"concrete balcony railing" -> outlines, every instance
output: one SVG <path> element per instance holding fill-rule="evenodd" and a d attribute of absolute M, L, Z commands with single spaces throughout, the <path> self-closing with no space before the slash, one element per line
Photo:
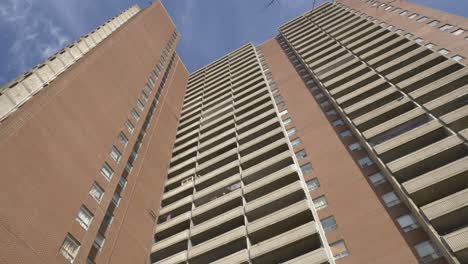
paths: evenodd
<path fill-rule="evenodd" d="M 364 64 L 359 64 L 359 65 L 350 70 L 345 72 L 340 75 L 336 76 L 333 78 L 327 81 L 323 82 L 323 85 L 326 87 L 335 87 L 337 83 L 341 83 L 348 78 L 354 74 L 355 74 L 367 68 L 368 67 Z M 336 72 L 339 70 L 334 70 L 331 72 Z"/>
<path fill-rule="evenodd" d="M 215 264 L 223 264 L 227 263 L 238 264 L 243 264 L 248 263 L 249 257 L 248 251 L 245 249 L 244 249 L 228 256 L 213 262 L 210 263 Z"/>
<path fill-rule="evenodd" d="M 195 193 L 194 198 L 194 202 L 197 207 L 224 195 L 237 189 L 240 188 L 240 175 L 234 175 L 214 184 L 202 190 Z"/>
<path fill-rule="evenodd" d="M 393 118 L 378 125 L 368 129 L 361 133 L 367 139 L 369 139 L 382 133 L 393 128 L 419 116 L 424 114 L 424 110 L 423 109 L 418 107 L 411 110 L 399 116 Z"/>
<path fill-rule="evenodd" d="M 258 164 L 275 156 L 289 149 L 287 144 L 288 140 L 284 137 L 276 141 L 250 153 L 242 157 L 240 161 L 241 165 L 245 169 L 247 169 Z"/>
<path fill-rule="evenodd" d="M 295 165 L 290 165 L 270 174 L 256 181 L 251 183 L 244 187 L 244 197 L 248 202 L 256 199 L 279 189 L 295 181 L 299 180 L 299 176 L 296 169 Z"/>
<path fill-rule="evenodd" d="M 241 197 L 243 192 L 239 189 L 238 189 L 214 200 L 202 205 L 198 207 L 193 210 L 192 215 L 193 222 L 197 225 L 209 220 L 225 212 L 234 208 L 242 205 Z"/>
<path fill-rule="evenodd" d="M 185 230 L 168 238 L 163 240 L 156 243 L 152 246 L 151 253 L 156 253 L 159 251 L 161 251 L 173 245 L 182 241 L 187 241 L 189 238 L 189 230 Z"/>
<path fill-rule="evenodd" d="M 185 207 L 188 205 L 190 205 L 190 206 L 186 207 L 189 209 L 184 209 L 180 214 L 181 214 L 191 210 L 191 204 L 193 202 L 193 198 L 191 195 L 171 204 L 167 206 L 162 208 L 159 213 L 161 216 L 164 215 L 171 213 L 183 207 Z"/>
<path fill-rule="evenodd" d="M 324 248 L 320 248 L 311 252 L 298 257 L 283 263 L 284 264 L 304 264 L 302 263 L 319 264 L 330 263 Z"/>
<path fill-rule="evenodd" d="M 239 161 L 237 160 L 232 162 L 231 162 L 204 175 L 198 175 L 195 180 L 196 185 L 196 189 L 200 192 L 200 191 L 213 185 L 221 181 L 238 173 L 239 173 Z"/>
<path fill-rule="evenodd" d="M 397 96 L 393 97 L 393 100 L 398 98 L 402 96 L 401 93 L 397 92 L 397 89 L 393 87 L 390 87 L 368 96 L 367 95 L 365 99 L 356 101 L 350 96 L 353 96 L 353 92 L 349 93 L 350 100 L 344 101 L 340 101 L 342 106 L 344 109 L 343 111 L 351 117 L 355 117 L 367 113 L 368 106 L 383 99 L 388 97 L 393 94 L 397 94 Z M 346 99 L 346 95 L 340 98 Z M 360 97 L 357 94 L 355 98 Z M 360 89 L 356 90 L 357 91 Z"/>
<path fill-rule="evenodd" d="M 373 66 L 385 64 L 392 55 L 399 52 L 408 49 L 415 44 L 402 36 L 399 36 L 395 38 L 380 46 L 365 53 L 360 56 L 363 60 L 368 61 L 369 65 Z M 375 56 L 376 53 L 381 54 L 376 57 Z M 416 45 L 414 48 L 417 49 Z M 368 58 L 372 56 L 372 58 Z"/>
<path fill-rule="evenodd" d="M 184 263 L 187 261 L 188 257 L 188 251 L 186 250 L 173 255 L 172 255 L 168 257 L 161 260 L 159 260 L 156 262 L 151 262 L 154 264 L 175 264 Z"/>
<path fill-rule="evenodd" d="M 241 156 L 245 156 L 255 151 L 284 137 L 284 133 L 282 127 L 278 127 L 252 140 L 246 142 L 242 144 L 239 148 L 239 152 Z"/>
<path fill-rule="evenodd" d="M 243 210 L 241 206 L 235 208 L 221 214 L 215 217 L 192 228 L 191 232 L 191 236 L 197 236 L 197 235 L 207 231 L 218 226 L 219 226 L 224 223 L 243 216 Z"/>
<path fill-rule="evenodd" d="M 230 138 L 218 145 L 213 146 L 212 148 L 208 149 L 203 152 L 201 152 L 197 158 L 198 159 L 198 163 L 203 163 L 208 160 L 210 160 L 223 153 L 227 151 L 229 151 L 233 148 L 236 148 L 237 144 L 236 143 L 236 139 L 234 138 Z"/>
<path fill-rule="evenodd" d="M 415 106 L 409 101 L 411 100 L 407 97 L 403 97 L 402 99 L 390 102 L 382 106 L 356 118 L 352 120 L 355 125 L 359 127 L 363 126 L 368 127 L 373 127 L 377 124 L 379 124 L 388 119 L 387 115 L 391 114 L 392 112 L 399 113 L 408 109 Z M 403 108 L 403 107 L 409 104 L 409 107 Z M 392 117 L 395 115 L 391 115 Z"/>
<path fill-rule="evenodd" d="M 350 116 L 350 118 L 354 118 L 364 114 L 380 107 L 398 98 L 399 97 L 387 97 L 387 100 L 384 101 L 382 100 L 377 103 L 376 102 L 374 95 L 381 93 L 384 89 L 391 89 L 396 92 L 396 89 L 392 87 L 383 79 L 378 79 L 355 90 L 338 98 L 336 98 L 337 102 L 343 109 L 361 102 L 363 106 L 367 106 L 364 111 L 357 112 Z"/>
<path fill-rule="evenodd" d="M 181 186 L 180 187 L 170 191 L 163 194 L 162 200 L 161 204 L 163 208 L 182 199 L 193 194 L 193 181 L 190 181 L 190 182 Z"/>
<path fill-rule="evenodd" d="M 466 227 L 461 229 L 444 236 L 443 239 L 450 249 L 456 255 L 458 260 L 462 263 L 467 263 L 468 261 L 468 227 Z"/>
<path fill-rule="evenodd" d="M 260 163 L 252 167 L 242 171 L 242 176 L 243 180 L 246 184 L 250 184 L 266 176 L 290 165 L 294 164 L 293 160 L 291 156 L 291 152 L 289 150 L 282 153 Z"/>

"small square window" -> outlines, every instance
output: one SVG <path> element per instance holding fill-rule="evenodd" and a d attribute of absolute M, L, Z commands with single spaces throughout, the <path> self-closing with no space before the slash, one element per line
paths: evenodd
<path fill-rule="evenodd" d="M 284 126 L 285 126 L 289 125 L 292 121 L 292 119 L 290 118 L 288 118 L 284 120 L 283 121 Z"/>
<path fill-rule="evenodd" d="M 432 21 L 429 23 L 427 23 L 431 26 L 436 26 L 441 22 L 437 20 L 434 20 Z"/>
<path fill-rule="evenodd" d="M 332 122 L 333 126 L 338 127 L 344 125 L 344 121 L 342 119 L 338 119 Z"/>
<path fill-rule="evenodd" d="M 326 112 L 327 117 L 328 116 L 335 115 L 337 114 L 336 110 L 333 109 Z"/>
<path fill-rule="evenodd" d="M 394 7 L 390 5 L 386 7 L 385 10 L 387 10 L 387 11 L 393 8 Z"/>
<path fill-rule="evenodd" d="M 101 250 L 104 244 L 105 240 L 104 234 L 103 236 L 99 231 L 97 234 L 94 242 L 93 245 L 95 247 L 99 250 Z"/>
<path fill-rule="evenodd" d="M 120 194 L 116 192 L 115 192 L 112 198 L 112 201 L 116 207 L 119 205 L 121 198 Z"/>
<path fill-rule="evenodd" d="M 95 199 L 98 203 L 100 203 L 102 199 L 104 194 L 104 190 L 96 183 L 93 183 L 89 192 L 89 195 Z"/>
<path fill-rule="evenodd" d="M 409 12 L 408 10 L 407 10 L 404 11 L 400 13 L 401 16 L 405 16 L 410 13 Z"/>
<path fill-rule="evenodd" d="M 442 26 L 439 28 L 441 31 L 446 31 L 454 27 L 452 26 L 454 25 L 447 24 Z"/>
<path fill-rule="evenodd" d="M 293 147 L 297 145 L 301 144 L 301 139 L 299 138 L 297 138 L 293 140 L 292 139 L 291 143 Z"/>
<path fill-rule="evenodd" d="M 382 194 L 382 199 L 383 199 L 387 207 L 391 207 L 396 205 L 400 203 L 401 202 L 399 198 L 396 194 L 396 193 L 392 191 L 392 192 L 387 193 L 383 195 Z"/>
<path fill-rule="evenodd" d="M 84 206 L 81 206 L 80 210 L 76 218 L 76 220 L 80 225 L 82 227 L 87 231 L 92 221 L 93 217 L 92 213 Z"/>
<path fill-rule="evenodd" d="M 64 257 L 71 263 L 74 261 L 78 253 L 80 248 L 80 244 L 71 234 L 67 234 L 67 235 L 60 249 L 60 254 Z"/>
<path fill-rule="evenodd" d="M 419 44 L 420 43 L 424 42 L 423 41 L 423 39 L 421 38 L 416 38 L 414 41 Z"/>
<path fill-rule="evenodd" d="M 285 107 L 285 102 L 281 102 L 276 105 L 278 106 L 276 107 L 281 108 Z M 286 111 L 287 113 L 287 110 Z"/>
<path fill-rule="evenodd" d="M 411 14 L 408 18 L 410 19 L 413 19 L 417 17 L 419 15 L 416 13 Z"/>
<path fill-rule="evenodd" d="M 125 122 L 125 125 L 130 134 L 132 134 L 135 128 L 133 124 L 128 120 Z"/>
<path fill-rule="evenodd" d="M 144 109 L 144 105 L 141 101 L 137 99 L 137 105 L 138 109 L 143 110 Z"/>
<path fill-rule="evenodd" d="M 125 147 L 128 143 L 128 139 L 123 132 L 120 132 L 118 136 L 118 140 L 121 145 Z"/>
<path fill-rule="evenodd" d="M 428 43 L 427 45 L 426 43 L 426 47 L 430 49 L 433 49 L 431 48 L 435 47 L 435 44 L 431 43 Z"/>
<path fill-rule="evenodd" d="M 424 263 L 428 263 L 432 261 L 441 257 L 441 255 L 435 248 L 430 241 L 425 241 L 414 246 L 423 264 Z"/>
<path fill-rule="evenodd" d="M 148 97 L 146 93 L 143 91 L 141 91 L 141 96 L 146 103 L 148 101 Z"/>
<path fill-rule="evenodd" d="M 330 102 L 329 101 L 325 101 L 321 103 L 320 104 L 323 109 L 324 107 L 325 109 L 325 107 L 330 105 Z"/>
<path fill-rule="evenodd" d="M 460 28 L 452 32 L 452 34 L 457 36 L 462 34 L 466 31 L 465 30 Z"/>
<path fill-rule="evenodd" d="M 396 219 L 403 231 L 408 232 L 412 230 L 416 229 L 419 227 L 416 220 L 414 216 L 410 214 L 406 214 Z"/>
<path fill-rule="evenodd" d="M 312 169 L 312 165 L 311 163 L 308 163 L 301 165 L 300 168 L 303 174 L 306 174 L 311 172 L 313 168 Z"/>
<path fill-rule="evenodd" d="M 455 56 L 453 56 L 452 59 L 458 62 L 464 59 L 464 57 L 457 55 Z"/>
<path fill-rule="evenodd" d="M 294 135 L 297 131 L 297 129 L 296 128 L 292 128 L 288 130 L 287 131 L 287 135 L 289 136 Z"/>
<path fill-rule="evenodd" d="M 103 176 L 104 175 L 108 181 L 110 181 L 112 177 L 114 172 L 113 171 L 111 167 L 106 163 L 104 163 L 101 168 L 101 172 Z"/>
<path fill-rule="evenodd" d="M 354 142 L 356 143 L 349 144 L 348 147 L 350 150 L 351 151 L 358 151 L 362 149 L 362 147 L 359 142 Z"/>
<path fill-rule="evenodd" d="M 401 11 L 403 9 L 399 8 L 396 8 L 391 12 L 396 13 L 397 13 Z"/>
<path fill-rule="evenodd" d="M 287 115 L 288 114 L 288 110 L 286 109 L 282 111 L 278 114 L 281 116 Z"/>
<path fill-rule="evenodd" d="M 297 159 L 298 160 L 299 160 L 303 159 L 307 157 L 307 154 L 305 150 L 301 150 L 297 152 L 296 151 L 295 155 Z"/>
<path fill-rule="evenodd" d="M 413 37 L 413 34 L 409 33 L 408 33 L 403 36 L 410 39 Z"/>
<path fill-rule="evenodd" d="M 347 248 L 345 244 L 344 240 L 340 240 L 330 244 L 330 248 L 334 257 L 335 260 L 337 260 L 345 257 L 349 255 Z"/>
<path fill-rule="evenodd" d="M 401 29 L 397 29 L 395 32 L 395 33 L 400 34 L 404 31 Z"/>
<path fill-rule="evenodd" d="M 377 186 L 382 184 L 386 182 L 386 180 L 384 176 L 383 176 L 381 172 L 378 172 L 374 174 L 370 176 L 369 175 L 369 179 L 373 185 L 373 186 Z"/>
<path fill-rule="evenodd" d="M 317 211 L 321 209 L 326 208 L 328 204 L 326 197 L 323 195 L 318 197 L 314 199 L 313 198 L 313 202 L 314 206 Z"/>
<path fill-rule="evenodd" d="M 272 89 L 272 94 L 274 95 L 278 93 L 280 91 L 278 89 L 274 89 L 273 91 Z"/>
<path fill-rule="evenodd" d="M 320 99 L 324 97 L 324 94 L 322 93 L 320 93 L 316 95 L 315 96 L 316 99 Z"/>
<path fill-rule="evenodd" d="M 318 179 L 317 178 L 313 178 L 313 179 L 306 181 L 306 184 L 309 191 L 312 191 L 318 189 L 320 187 L 320 183 Z"/>
<path fill-rule="evenodd" d="M 391 30 L 395 27 L 393 25 L 389 25 L 387 28 L 389 30 Z"/>
<path fill-rule="evenodd" d="M 324 231 L 330 231 L 336 229 L 337 225 L 336 221 L 333 215 L 328 217 L 321 220 L 321 222 L 322 226 Z"/>
<path fill-rule="evenodd" d="M 114 146 L 112 146 L 112 149 L 110 155 L 113 160 L 117 163 L 120 161 L 121 157 L 121 152 Z"/>
<path fill-rule="evenodd" d="M 352 136 L 352 132 L 350 130 L 346 130 L 346 131 L 341 132 L 340 135 L 343 139 L 344 138 L 351 137 Z"/>
<path fill-rule="evenodd" d="M 427 16 L 423 16 L 416 21 L 418 22 L 423 22 L 429 19 Z"/>
<path fill-rule="evenodd" d="M 144 92 L 145 90 L 147 94 L 149 94 L 153 91 L 152 90 L 148 84 L 145 84 L 144 89 L 143 87 Z"/>
<path fill-rule="evenodd" d="M 445 55 L 449 53 L 449 50 L 445 49 L 441 49 L 437 52 L 443 55 Z"/>
<path fill-rule="evenodd" d="M 358 162 L 361 168 L 365 168 L 373 165 L 374 164 L 372 160 L 368 157 L 365 157 L 360 159 L 359 158 Z"/>

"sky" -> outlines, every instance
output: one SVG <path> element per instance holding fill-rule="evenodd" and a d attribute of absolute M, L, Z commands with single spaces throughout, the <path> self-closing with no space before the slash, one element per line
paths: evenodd
<path fill-rule="evenodd" d="M 134 4 L 138 4 L 142 7 L 148 5 L 149 1 L 137 0 L 0 0 L 0 85 L 14 78 L 53 54 L 63 47 L 89 32 L 116 14 Z M 276 35 L 277 29 L 280 25 L 310 9 L 325 0 L 275 0 L 272 5 L 266 8 L 270 0 L 161 0 L 173 19 L 182 37 L 177 50 L 188 69 L 192 72 L 248 42 L 257 45 Z M 468 0 L 410 0 L 413 2 L 463 16 L 468 17 Z"/>

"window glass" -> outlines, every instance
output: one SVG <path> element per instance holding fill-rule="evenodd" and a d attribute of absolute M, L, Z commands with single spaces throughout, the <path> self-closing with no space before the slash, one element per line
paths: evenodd
<path fill-rule="evenodd" d="M 120 160 L 121 156 L 121 152 L 114 146 L 112 146 L 112 149 L 110 155 L 113 160 L 118 163 Z"/>
<path fill-rule="evenodd" d="M 352 136 L 352 132 L 349 130 L 348 130 L 341 132 L 340 135 L 342 138 L 350 137 Z"/>
<path fill-rule="evenodd" d="M 348 147 L 351 151 L 357 151 L 362 149 L 362 148 L 359 142 L 354 142 L 356 143 L 349 144 Z"/>
<path fill-rule="evenodd" d="M 406 214 L 396 219 L 402 229 L 406 232 L 408 232 L 415 229 L 419 227 L 416 220 L 414 216 L 410 214 Z"/>
<path fill-rule="evenodd" d="M 457 36 L 462 34 L 466 31 L 465 30 L 460 28 L 461 29 L 458 29 L 452 32 L 453 35 L 457 35 Z"/>
<path fill-rule="evenodd" d="M 442 31 L 446 31 L 454 27 L 452 26 L 454 25 L 447 24 L 440 27 L 441 32 Z"/>
<path fill-rule="evenodd" d="M 403 36 L 407 38 L 412 38 L 413 36 L 413 34 L 409 33 L 408 33 Z"/>
<path fill-rule="evenodd" d="M 323 226 L 324 231 L 328 231 L 336 229 L 337 223 L 336 225 L 336 221 L 333 215 L 328 217 L 321 220 L 322 228 Z"/>
<path fill-rule="evenodd" d="M 283 102 L 281 102 L 277 104 L 278 108 L 280 109 L 284 107 L 285 107 L 285 103 Z M 281 112 L 280 111 L 280 115 L 284 112 L 286 113 L 284 113 L 285 115 L 288 111 L 286 109 L 285 111 Z"/>
<path fill-rule="evenodd" d="M 425 241 L 414 246 L 417 252 L 423 263 L 428 263 L 433 260 L 438 258 L 441 256 L 436 250 L 430 241 Z"/>
<path fill-rule="evenodd" d="M 86 230 L 88 229 L 91 223 L 93 216 L 92 214 L 86 207 L 82 206 L 76 218 L 77 221 L 80 225 L 82 227 Z"/>
<path fill-rule="evenodd" d="M 453 56 L 452 59 L 458 62 L 464 59 L 464 57 L 457 55 L 455 56 Z"/>
<path fill-rule="evenodd" d="M 320 93 L 316 95 L 315 96 L 316 99 L 320 99 L 324 97 L 324 94 L 322 93 Z"/>
<path fill-rule="evenodd" d="M 382 173 L 380 172 L 374 174 L 370 176 L 369 175 L 369 179 L 374 186 L 377 186 L 386 182 L 386 180 Z"/>
<path fill-rule="evenodd" d="M 288 119 L 283 120 L 283 124 L 286 126 L 292 122 L 292 119 L 290 118 L 286 118 Z"/>
<path fill-rule="evenodd" d="M 344 125 L 344 121 L 342 119 L 338 119 L 332 122 L 333 126 L 337 127 L 340 126 Z"/>
<path fill-rule="evenodd" d="M 68 234 L 67 235 L 60 249 L 60 254 L 64 257 L 71 263 L 74 261 L 79 251 L 80 245 L 80 244 L 72 235 Z"/>
<path fill-rule="evenodd" d="M 411 14 L 408 18 L 410 19 L 413 19 L 417 17 L 419 15 L 416 13 Z"/>
<path fill-rule="evenodd" d="M 299 138 L 297 138 L 293 140 L 292 139 L 291 143 L 293 147 L 300 144 L 301 143 L 301 139 Z"/>
<path fill-rule="evenodd" d="M 443 55 L 445 55 L 449 53 L 449 50 L 445 49 L 440 49 L 438 52 Z"/>
<path fill-rule="evenodd" d="M 340 240 L 330 244 L 330 248 L 334 257 L 335 260 L 337 260 L 345 257 L 349 255 L 347 248 L 345 244 L 344 240 Z"/>
<path fill-rule="evenodd" d="M 128 139 L 123 132 L 120 132 L 118 136 L 118 140 L 120 143 L 121 144 L 125 147 L 128 143 Z"/>
<path fill-rule="evenodd" d="M 132 109 L 131 111 L 131 115 L 132 115 L 134 119 L 138 121 L 140 118 L 140 116 L 135 109 Z"/>
<path fill-rule="evenodd" d="M 128 120 L 125 122 L 125 125 L 130 134 L 133 133 L 133 132 L 135 128 L 133 124 Z"/>
<path fill-rule="evenodd" d="M 429 18 L 427 16 L 423 16 L 416 21 L 418 22 L 423 22 L 427 20 Z"/>
<path fill-rule="evenodd" d="M 104 191 L 97 183 L 93 183 L 89 192 L 89 195 L 95 199 L 98 203 L 101 201 L 104 194 Z"/>
<path fill-rule="evenodd" d="M 420 43 L 424 41 L 423 40 L 422 38 L 416 38 L 415 41 L 416 43 Z"/>
<path fill-rule="evenodd" d="M 368 157 L 366 157 L 359 159 L 358 162 L 361 167 L 361 168 L 365 168 L 369 166 L 373 165 L 373 161 Z"/>
<path fill-rule="evenodd" d="M 297 129 L 296 128 L 292 128 L 288 130 L 287 131 L 288 136 L 294 135 L 297 131 Z"/>
<path fill-rule="evenodd" d="M 98 232 L 95 239 L 94 244 L 95 247 L 99 249 L 101 249 L 103 246 L 105 241 L 105 237 L 100 233 Z"/>
<path fill-rule="evenodd" d="M 320 183 L 318 179 L 317 178 L 313 178 L 313 179 L 306 181 L 306 185 L 307 185 L 309 191 L 315 190 L 316 189 L 320 187 Z"/>
<path fill-rule="evenodd" d="M 284 116 L 284 115 L 288 114 L 288 110 L 286 109 L 284 110 L 279 113 L 281 115 L 279 116 Z"/>
<path fill-rule="evenodd" d="M 319 210 L 324 208 L 327 207 L 328 203 L 326 197 L 323 195 L 318 197 L 314 199 L 313 198 L 313 203 L 316 210 Z"/>
<path fill-rule="evenodd" d="M 338 113 L 333 109 L 326 112 L 327 117 L 328 116 L 335 115 Z"/>
<path fill-rule="evenodd" d="M 144 107 L 143 103 L 139 100 L 137 98 L 137 107 L 141 110 L 145 109 L 144 108 Z"/>
<path fill-rule="evenodd" d="M 145 84 L 144 89 L 143 87 L 144 91 L 145 91 L 149 94 L 150 94 L 152 90 L 148 84 Z"/>
<path fill-rule="evenodd" d="M 382 194 L 382 199 L 383 199 L 387 206 L 387 207 L 391 207 L 400 203 L 401 202 L 399 198 L 396 194 L 396 193 L 392 191 L 392 192 L 387 193 L 383 195 Z"/>
<path fill-rule="evenodd" d="M 434 20 L 430 22 L 429 25 L 432 26 L 436 26 L 441 22 L 437 20 Z"/>
<path fill-rule="evenodd" d="M 409 12 L 408 10 L 407 10 L 404 11 L 400 13 L 401 16 L 405 16 L 410 13 Z"/>
<path fill-rule="evenodd" d="M 301 170 L 303 174 L 310 173 L 312 171 L 312 167 L 311 163 L 307 163 L 301 166 L 300 167 Z"/>
<path fill-rule="evenodd" d="M 299 160 L 303 159 L 307 157 L 307 154 L 305 150 L 301 150 L 295 153 L 297 159 Z"/>
<path fill-rule="evenodd" d="M 428 43 L 427 45 L 426 43 L 426 47 L 430 49 L 431 49 L 436 45 L 432 43 Z"/>
<path fill-rule="evenodd" d="M 106 179 L 110 181 L 110 179 L 111 179 L 113 175 L 113 171 L 110 166 L 106 163 L 104 163 L 101 168 L 101 172 L 106 178 Z"/>
<path fill-rule="evenodd" d="M 325 101 L 321 103 L 320 104 L 322 108 L 323 108 L 330 105 L 330 102 L 329 101 Z"/>

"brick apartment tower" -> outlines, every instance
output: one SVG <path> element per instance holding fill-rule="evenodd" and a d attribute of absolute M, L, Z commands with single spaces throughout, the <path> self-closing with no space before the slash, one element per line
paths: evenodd
<path fill-rule="evenodd" d="M 468 19 L 402 1 L 344 0 L 335 3 L 326 3 L 282 25 L 277 36 L 257 46 L 247 44 L 189 75 L 174 50 L 179 37 L 163 6 L 158 2 L 142 10 L 132 7 L 10 83 L 0 90 L 0 150 L 3 180 L 0 191 L 3 203 L 0 212 L 0 263 L 233 263 L 332 263 L 357 264 L 468 263 L 468 70 L 466 66 L 468 35 Z"/>

